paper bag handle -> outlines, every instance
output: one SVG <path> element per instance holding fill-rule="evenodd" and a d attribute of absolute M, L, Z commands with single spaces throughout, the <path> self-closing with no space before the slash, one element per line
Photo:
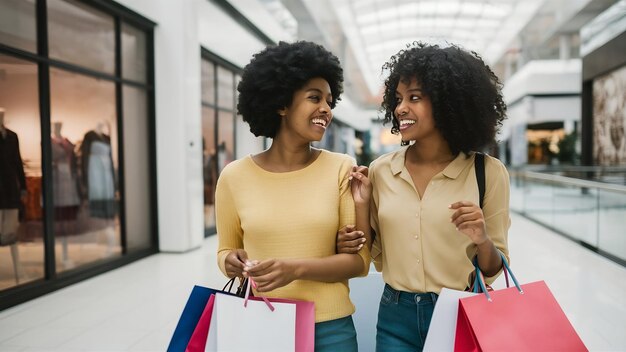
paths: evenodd
<path fill-rule="evenodd" d="M 249 298 L 250 293 L 252 288 L 257 288 L 257 284 L 256 283 L 252 278 L 248 278 L 248 279 L 244 300 L 244 307 L 247 307 L 247 305 Z M 275 308 L 267 298 L 263 296 L 261 296 L 261 297 L 268 307 L 272 312 L 276 309 Z"/>
<path fill-rule="evenodd" d="M 491 297 L 488 292 L 486 288 L 484 277 L 479 267 L 478 262 L 476 256 L 473 261 L 475 268 L 476 272 L 474 286 L 474 290 L 476 293 L 479 285 L 488 300 L 488 301 L 492 301 Z M 524 293 L 515 276 L 511 270 L 507 261 L 504 255 L 500 252 L 499 252 L 503 265 L 503 269 L 505 276 L 507 287 L 509 287 L 508 274 L 509 274 L 520 294 Z"/>

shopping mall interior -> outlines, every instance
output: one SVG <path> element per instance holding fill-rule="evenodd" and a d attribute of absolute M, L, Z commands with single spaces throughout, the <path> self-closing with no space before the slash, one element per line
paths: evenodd
<path fill-rule="evenodd" d="M 500 159 L 510 175 L 511 226 L 508 234 L 512 268 L 522 282 L 545 280 L 589 351 L 626 351 L 626 149 L 626 0 L 183 0 L 0 0 L 0 351 L 165 351 L 192 285 L 221 288 L 226 279 L 217 266 L 216 186 L 223 169 L 231 162 L 268 149 L 273 139 L 254 135 L 237 110 L 238 84 L 253 54 L 280 42 L 311 41 L 322 45 L 338 57 L 344 74 L 343 94 L 333 111 L 333 120 L 315 147 L 349 155 L 361 166 L 400 148 L 401 138 L 382 122 L 381 104 L 387 72 L 382 67 L 395 53 L 418 41 L 445 47 L 455 45 L 477 53 L 501 81 L 507 116 L 492 143 L 480 151 Z M 368 277 L 350 280 L 360 350 L 373 351 L 376 313 L 384 281 L 373 266 Z M 500 277 L 493 288 L 506 287 Z"/>

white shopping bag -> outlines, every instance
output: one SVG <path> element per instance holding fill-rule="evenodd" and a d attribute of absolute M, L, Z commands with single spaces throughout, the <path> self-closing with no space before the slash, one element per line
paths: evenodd
<path fill-rule="evenodd" d="M 443 352 L 454 351 L 457 318 L 459 303 L 459 299 L 476 295 L 476 293 L 454 290 L 443 287 L 436 302 L 428 333 L 425 342 L 423 351 L 432 351 Z"/>
<path fill-rule="evenodd" d="M 272 302 L 273 312 L 264 301 L 248 300 L 244 307 L 244 298 L 218 293 L 216 295 L 205 351 L 282 351 L 295 351 L 296 321 L 296 305 L 292 303 L 286 303 Z"/>

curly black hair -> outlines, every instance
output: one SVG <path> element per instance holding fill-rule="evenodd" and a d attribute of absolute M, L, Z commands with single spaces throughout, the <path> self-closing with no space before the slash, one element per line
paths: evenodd
<path fill-rule="evenodd" d="M 274 138 L 279 129 L 281 121 L 277 110 L 291 106 L 293 94 L 310 80 L 314 78 L 324 78 L 330 86 L 332 97 L 331 109 L 334 108 L 343 91 L 343 70 L 337 57 L 318 44 L 306 41 L 299 41 L 292 43 L 281 42 L 277 45 L 268 47 L 254 55 L 250 63 L 245 66 L 241 80 L 237 87 L 239 94 L 237 108 L 238 112 L 250 126 L 250 131 L 256 136 L 262 136 Z"/>
<path fill-rule="evenodd" d="M 442 47 L 421 42 L 414 42 L 393 56 L 383 66 L 383 72 L 388 70 L 390 74 L 385 83 L 385 89 L 381 109 L 384 114 L 383 123 L 392 122 L 391 133 L 399 134 L 399 122 L 393 117 L 397 105 L 396 90 L 400 81 L 408 83 L 414 77 L 420 85 L 423 93 L 430 98 L 435 126 L 442 134 L 453 154 L 480 150 L 495 141 L 495 135 L 506 116 L 506 108 L 501 91 L 502 83 L 476 52 L 469 52 L 455 45 Z"/>

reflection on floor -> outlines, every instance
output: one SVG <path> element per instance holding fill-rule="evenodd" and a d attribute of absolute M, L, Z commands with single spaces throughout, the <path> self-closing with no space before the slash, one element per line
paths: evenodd
<path fill-rule="evenodd" d="M 111 227 L 74 236 L 64 236 L 58 238 L 55 248 L 56 267 L 58 271 L 70 270 L 88 263 L 121 255 L 121 248 L 119 234 L 115 228 Z M 30 242 L 19 242 L 15 245 L 0 247 L 0 290 L 20 284 L 35 280 L 42 279 L 44 275 L 44 248 L 42 240 L 35 240 Z"/>
<path fill-rule="evenodd" d="M 160 253 L 12 308 L 0 312 L 0 352 L 18 351 L 164 351 L 193 284 L 221 288 L 226 280 L 216 266 L 217 237 L 212 236 L 205 239 L 201 248 L 180 254 Z M 603 257 L 514 213 L 509 238 L 512 269 L 522 284 L 544 279 L 584 342 L 591 351 L 626 351 L 626 269 Z M 371 351 L 373 346 L 364 344 L 359 346 L 359 352 Z M 494 285 L 496 289 L 505 287 L 499 278 Z M 356 291 L 362 286 L 353 281 L 350 286 Z M 356 309 L 377 309 L 377 305 L 370 306 Z M 355 300 L 358 293 L 350 292 Z"/>

